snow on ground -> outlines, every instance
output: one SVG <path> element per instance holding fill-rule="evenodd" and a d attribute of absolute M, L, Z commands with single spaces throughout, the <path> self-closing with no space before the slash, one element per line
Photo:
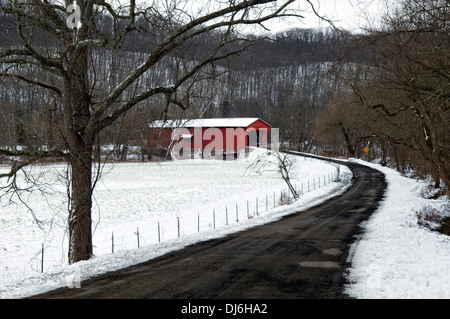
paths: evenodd
<path fill-rule="evenodd" d="M 354 297 L 375 299 L 386 298 L 416 299 L 433 298 L 450 298 L 450 237 L 431 230 L 418 224 L 417 212 L 428 206 L 449 213 L 449 199 L 435 200 L 424 199 L 421 195 L 422 190 L 427 186 L 424 182 L 403 177 L 394 170 L 377 165 L 361 161 L 356 161 L 379 170 L 385 174 L 388 184 L 385 199 L 377 211 L 365 224 L 363 237 L 353 245 L 351 259 L 352 265 L 348 278 L 351 284 L 347 286 L 347 293 Z"/>
<path fill-rule="evenodd" d="M 27 296 L 64 286 L 77 286 L 81 280 L 148 260 L 199 241 L 223 236 L 256 225 L 269 222 L 308 207 L 343 192 L 350 185 L 351 173 L 346 167 L 341 167 L 340 181 L 331 183 L 337 167 L 326 162 L 297 156 L 290 173 L 298 191 L 304 193 L 299 200 L 289 205 L 280 205 L 280 193 L 287 188 L 274 166 L 265 166 L 263 171 L 259 173 L 248 168 L 257 157 L 256 152 L 247 158 L 234 161 L 194 160 L 153 163 L 131 163 L 107 164 L 103 169 L 103 174 L 94 192 L 93 219 L 94 234 L 93 239 L 95 258 L 67 266 L 66 186 L 64 180 L 65 165 L 59 165 L 29 168 L 39 179 L 43 192 L 22 193 L 22 198 L 32 209 L 40 223 L 38 227 L 29 210 L 14 196 L 15 203 L 11 204 L 4 197 L 0 203 L 0 298 L 15 298 Z M 42 265 L 42 244 L 45 248 Z"/>
<path fill-rule="evenodd" d="M 19 203 L 11 206 L 4 198 L 0 203 L 0 298 L 19 298 L 64 286 L 78 287 L 79 281 L 110 271 L 133 265 L 200 241 L 219 237 L 257 225 L 269 222 L 310 207 L 341 193 L 350 185 L 351 173 L 345 166 L 341 166 L 341 180 L 306 194 L 309 179 L 311 191 L 322 175 L 334 172 L 334 167 L 326 163 L 299 157 L 292 169 L 298 189 L 303 185 L 305 194 L 293 204 L 278 206 L 280 190 L 286 188 L 277 172 L 268 170 L 261 175 L 248 171 L 249 163 L 243 160 L 230 162 L 197 160 L 161 163 L 124 163 L 105 166 L 103 177 L 95 192 L 94 217 L 95 223 L 93 259 L 67 267 L 65 258 L 67 246 L 64 199 L 65 186 L 61 179 L 62 166 L 35 168 L 42 171 L 41 182 L 51 184 L 54 192 L 45 194 L 23 194 L 42 223 L 40 230 L 28 211 Z M 450 237 L 418 225 L 416 212 L 427 206 L 441 210 L 449 205 L 448 199 L 428 200 L 421 196 L 422 189 L 427 186 L 424 182 L 406 178 L 391 169 L 358 160 L 361 164 L 370 166 L 383 172 L 386 176 L 388 188 L 381 206 L 364 225 L 364 234 L 353 244 L 349 258 L 352 266 L 349 270 L 346 291 L 353 298 L 450 298 Z M 41 260 L 41 242 L 45 245 L 44 272 L 40 274 Z M 111 254 L 112 232 L 114 236 L 115 251 Z M 136 248 L 139 229 L 140 249 Z M 249 203 L 249 214 L 251 218 L 247 218 L 247 199 Z M 178 217 L 180 221 L 180 238 L 177 225 Z M 256 197 L 258 197 L 258 214 L 256 214 Z M 274 209 L 272 197 L 277 196 Z M 236 203 L 238 203 L 238 214 L 236 219 Z M 228 210 L 228 226 L 225 218 Z M 158 221 L 160 231 L 158 240 Z"/>

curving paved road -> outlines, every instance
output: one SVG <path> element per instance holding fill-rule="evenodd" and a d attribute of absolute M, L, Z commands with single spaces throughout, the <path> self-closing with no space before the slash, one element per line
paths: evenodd
<path fill-rule="evenodd" d="M 376 209 L 383 196 L 386 186 L 384 175 L 380 172 L 359 164 L 342 162 L 350 168 L 353 173 L 353 185 L 343 194 L 307 210 L 285 217 L 278 221 L 219 238 L 196 244 L 138 265 L 113 272 L 82 282 L 80 289 L 63 288 L 32 297 L 37 298 L 187 298 L 227 299 L 229 298 L 252 299 L 329 298 L 347 298 L 343 291 L 345 280 L 345 273 L 349 265 L 347 261 L 350 245 L 361 230 L 359 224 L 370 216 Z"/>

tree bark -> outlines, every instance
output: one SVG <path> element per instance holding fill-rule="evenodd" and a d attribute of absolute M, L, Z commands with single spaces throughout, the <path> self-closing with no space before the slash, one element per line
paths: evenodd
<path fill-rule="evenodd" d="M 70 97 L 66 102 L 69 104 L 64 106 L 68 112 L 72 112 L 73 123 L 72 120 L 66 124 L 65 140 L 66 139 L 70 151 L 69 158 L 70 174 L 69 213 L 68 223 L 69 229 L 69 254 L 68 258 L 70 264 L 83 260 L 91 259 L 93 253 L 92 248 L 91 213 L 93 180 L 92 179 L 93 144 L 94 138 L 90 134 L 86 133 L 85 129 L 90 116 L 89 92 L 87 83 L 87 72 L 86 55 L 81 60 L 78 67 L 71 80 L 69 93 Z"/>
<path fill-rule="evenodd" d="M 70 264 L 90 259 L 93 254 L 91 216 L 93 182 L 92 181 L 92 167 L 94 138 L 91 131 L 86 130 L 91 116 L 91 97 L 89 88 L 88 67 L 88 61 L 89 51 L 87 47 L 78 48 L 74 45 L 69 52 L 69 64 L 65 75 L 63 103 L 65 123 L 65 138 L 69 151 L 70 181 L 68 226 L 69 230 L 69 243 L 68 260 Z M 89 38 L 87 26 L 83 25 L 78 31 L 77 37 L 81 41 Z M 90 16 L 90 10 L 86 9 L 86 17 Z"/>
<path fill-rule="evenodd" d="M 91 177 L 92 165 L 92 148 L 85 151 L 80 158 L 73 156 L 70 161 L 71 177 L 70 205 L 69 210 L 69 218 L 68 222 L 69 230 L 69 250 L 68 259 L 70 264 L 83 260 L 87 260 L 91 258 L 93 254 L 91 221 L 92 193 L 92 181 Z"/>

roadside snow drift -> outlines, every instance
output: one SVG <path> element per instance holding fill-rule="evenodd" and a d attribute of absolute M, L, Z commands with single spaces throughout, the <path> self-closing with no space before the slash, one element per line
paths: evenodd
<path fill-rule="evenodd" d="M 446 298 L 450 298 L 450 237 L 431 230 L 418 224 L 417 212 L 428 206 L 443 210 L 449 205 L 448 199 L 442 200 L 428 200 L 421 197 L 421 192 L 427 185 L 423 182 L 403 177 L 394 170 L 377 165 L 361 161 L 355 161 L 379 170 L 385 174 L 388 184 L 385 199 L 379 208 L 367 222 L 361 239 L 354 244 L 351 259 L 352 267 L 349 271 L 347 293 L 356 298 Z"/>

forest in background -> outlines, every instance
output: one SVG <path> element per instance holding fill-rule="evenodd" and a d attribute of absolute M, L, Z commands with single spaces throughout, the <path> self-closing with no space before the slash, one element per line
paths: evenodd
<path fill-rule="evenodd" d="M 280 130 L 281 139 L 290 149 L 330 156 L 347 157 L 361 157 L 368 160 L 377 160 L 404 173 L 413 172 L 421 177 L 431 176 L 436 187 L 450 186 L 449 141 L 449 80 L 450 70 L 449 7 L 446 1 L 416 1 L 403 1 L 397 12 L 385 17 L 383 27 L 357 35 L 335 30 L 294 29 L 265 38 L 236 35 L 236 43 L 249 42 L 249 47 L 239 55 L 210 65 L 178 90 L 174 99 L 170 102 L 162 96 L 153 96 L 127 112 L 115 123 L 101 132 L 97 145 L 114 145 L 110 159 L 126 159 L 127 150 L 136 145 L 145 159 L 151 151 L 146 144 L 149 123 L 156 119 L 211 117 L 259 117 Z M 49 91 L 36 89 L 35 85 L 10 77 L 0 77 L 0 145 L 4 147 L 52 148 L 60 139 L 61 107 Z M 90 51 L 90 61 L 101 62 L 102 68 L 90 68 L 89 75 L 93 80 L 95 92 L 100 95 L 121 82 L 127 70 L 140 64 L 145 53 L 153 48 L 143 33 L 131 33 L 120 50 Z M 135 92 L 156 85 L 169 85 L 179 72 L 198 59 L 220 40 L 221 34 L 217 32 L 207 34 L 183 45 L 173 54 L 165 58 L 163 64 L 147 73 L 133 84 Z M 1 16 L 0 46 L 4 49 L 13 47 L 18 40 L 13 30 L 13 22 Z M 44 48 L 55 45 L 37 33 L 33 39 Z M 28 72 L 30 78 L 50 77 L 30 65 Z M 106 30 L 111 22 L 106 16 L 101 26 Z M 167 26 L 161 25 L 161 38 L 165 35 Z M 45 78 L 45 82 L 52 84 L 57 79 Z M 8 71 L 15 70 L 13 64 Z"/>

